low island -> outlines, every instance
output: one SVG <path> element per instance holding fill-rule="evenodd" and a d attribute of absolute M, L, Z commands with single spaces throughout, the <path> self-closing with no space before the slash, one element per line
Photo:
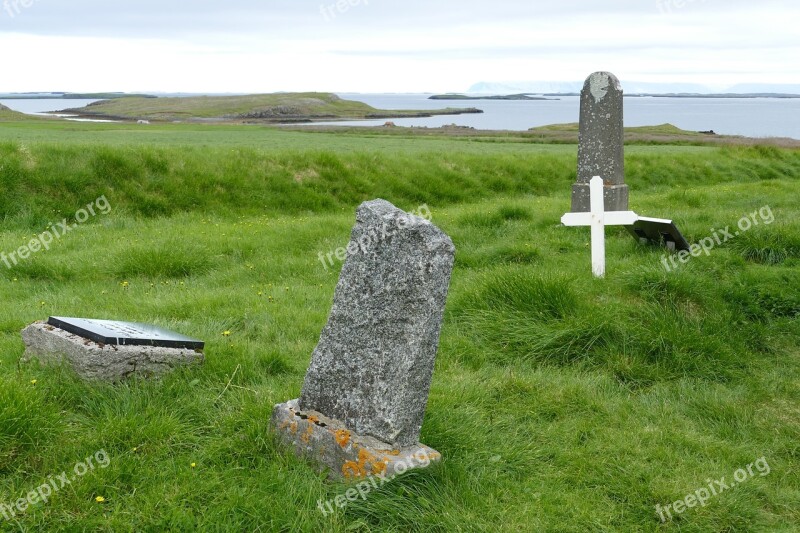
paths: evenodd
<path fill-rule="evenodd" d="M 83 107 L 55 112 L 72 114 L 81 118 L 129 121 L 143 120 L 154 121 L 224 123 L 302 123 L 349 120 L 411 118 L 484 112 L 478 108 L 450 108 L 435 110 L 387 110 L 377 109 L 364 103 L 343 99 L 332 93 L 315 93 L 283 93 L 229 96 L 172 97 L 156 98 L 136 97 L 102 100 Z"/>

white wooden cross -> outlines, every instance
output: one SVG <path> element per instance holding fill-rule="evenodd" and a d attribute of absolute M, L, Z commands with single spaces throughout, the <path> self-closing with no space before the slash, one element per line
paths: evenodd
<path fill-rule="evenodd" d="M 562 224 L 566 226 L 591 226 L 591 234 L 592 266 L 594 277 L 601 278 L 605 277 L 605 225 L 633 225 L 640 217 L 633 211 L 615 211 L 605 212 L 604 201 L 604 185 L 601 177 L 595 175 L 590 182 L 590 212 L 574 213 L 566 213 L 561 220 Z"/>

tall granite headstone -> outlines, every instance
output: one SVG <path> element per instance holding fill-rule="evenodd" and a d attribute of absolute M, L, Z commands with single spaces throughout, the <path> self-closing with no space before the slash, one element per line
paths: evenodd
<path fill-rule="evenodd" d="M 334 476 L 355 477 L 391 473 L 427 464 L 441 456 L 418 442 L 430 387 L 455 250 L 449 237 L 424 218 L 405 213 L 384 200 L 376 200 L 360 205 L 348 248 L 348 257 L 342 269 L 331 313 L 312 358 L 299 399 L 275 407 L 272 421 L 282 439 L 302 454 L 329 468 Z"/>
<path fill-rule="evenodd" d="M 588 77 L 581 92 L 577 183 L 573 184 L 571 212 L 590 212 L 590 192 L 589 183 L 594 176 L 600 176 L 604 181 L 604 199 L 605 211 L 628 211 L 628 188 L 624 181 L 623 99 L 623 92 L 619 80 L 610 72 L 595 72 Z"/>

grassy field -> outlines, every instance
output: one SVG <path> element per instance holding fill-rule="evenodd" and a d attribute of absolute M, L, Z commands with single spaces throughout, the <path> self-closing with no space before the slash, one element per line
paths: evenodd
<path fill-rule="evenodd" d="M 663 251 L 640 245 L 619 229 L 608 231 L 608 277 L 602 281 L 591 279 L 587 229 L 560 227 L 575 176 L 576 146 L 525 139 L 318 133 L 247 127 L 153 126 L 148 128 L 38 121 L 0 123 L 0 253 L 14 251 L 47 228 L 104 195 L 111 208 L 13 268 L 0 265 L 0 531 L 797 531 L 800 526 L 800 206 L 800 151 L 766 146 L 631 146 L 625 154 L 632 209 L 645 215 L 673 218 L 691 241 L 699 241 L 753 213 L 772 213 L 774 222 L 761 224 L 669 273 L 662 267 Z M 425 203 L 457 246 L 457 256 L 422 440 L 445 456 L 441 465 L 408 474 L 325 517 L 317 505 L 346 492 L 348 485 L 331 483 L 275 444 L 268 423 L 272 405 L 298 396 L 308 361 L 328 315 L 340 265 L 327 270 L 317 257 L 346 244 L 358 203 L 380 196 L 409 211 Z M 154 381 L 130 381 L 117 386 L 81 383 L 66 369 L 18 363 L 23 350 L 19 330 L 50 315 L 88 316 L 154 322 L 207 341 L 205 366 Z M 663 523 L 657 511 L 725 477 L 728 486 L 749 465 L 748 479 Z M 75 479 L 42 502 L 6 520 L 2 510 L 64 471 Z M 105 459 L 81 477 L 71 473 L 90 457 Z"/>

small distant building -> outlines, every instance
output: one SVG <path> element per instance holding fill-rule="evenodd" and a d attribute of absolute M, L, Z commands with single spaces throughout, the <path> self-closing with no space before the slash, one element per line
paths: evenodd
<path fill-rule="evenodd" d="M 137 124 L 143 124 L 148 125 L 151 123 L 147 120 L 139 120 L 138 119 Z"/>

